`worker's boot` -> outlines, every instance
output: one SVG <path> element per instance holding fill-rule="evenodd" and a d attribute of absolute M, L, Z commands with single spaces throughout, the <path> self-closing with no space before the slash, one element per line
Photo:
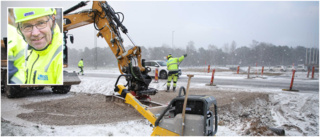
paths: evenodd
<path fill-rule="evenodd" d="M 170 87 L 168 85 L 167 88 L 166 92 L 169 92 Z"/>
<path fill-rule="evenodd" d="M 176 87 L 173 87 L 173 92 L 175 92 Z"/>

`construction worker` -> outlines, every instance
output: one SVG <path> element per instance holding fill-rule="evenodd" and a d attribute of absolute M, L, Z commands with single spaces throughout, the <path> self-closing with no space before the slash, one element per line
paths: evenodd
<path fill-rule="evenodd" d="M 26 53 L 26 84 L 63 84 L 63 67 L 62 38 L 62 34 L 59 27 L 56 23 L 56 12 L 54 8 L 14 8 L 15 23 L 19 26 L 17 27 L 18 31 L 27 43 L 28 47 L 31 51 Z"/>
<path fill-rule="evenodd" d="M 80 73 L 79 71 L 78 76 L 81 72 L 82 75 L 84 75 L 83 72 L 83 59 L 81 59 L 78 63 L 78 67 L 80 68 Z"/>
<path fill-rule="evenodd" d="M 8 77 L 9 82 L 7 83 L 12 84 L 24 84 L 26 79 L 25 68 L 25 55 L 24 57 L 26 43 L 23 39 L 17 32 L 16 28 L 13 26 L 9 24 L 8 24 L 7 30 L 8 28 L 8 42 L 7 40 L 8 46 L 8 73 L 9 79 Z"/>
<path fill-rule="evenodd" d="M 170 85 L 173 77 L 173 91 L 175 91 L 176 87 L 177 79 L 178 81 L 178 76 L 179 68 L 178 63 L 182 62 L 184 59 L 184 57 L 187 57 L 187 54 L 185 54 L 182 56 L 178 58 L 173 58 L 171 54 L 170 53 L 167 57 L 167 68 L 169 72 L 168 76 L 167 85 L 167 92 L 169 91 L 170 87 Z"/>

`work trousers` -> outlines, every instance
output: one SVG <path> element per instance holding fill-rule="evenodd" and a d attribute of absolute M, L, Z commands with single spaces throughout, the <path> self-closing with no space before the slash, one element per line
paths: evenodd
<path fill-rule="evenodd" d="M 173 86 L 175 89 L 178 78 L 178 72 L 169 72 L 167 82 L 167 88 L 168 86 L 170 89 L 171 82 L 173 78 Z"/>
<path fill-rule="evenodd" d="M 83 67 L 79 67 L 80 69 L 79 75 L 81 73 L 83 76 Z"/>

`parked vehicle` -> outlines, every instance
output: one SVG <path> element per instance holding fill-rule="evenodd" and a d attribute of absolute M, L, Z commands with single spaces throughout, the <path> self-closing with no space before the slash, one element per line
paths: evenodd
<path fill-rule="evenodd" d="M 286 71 L 291 71 L 297 68 L 293 67 L 295 66 L 290 65 L 286 67 Z"/>
<path fill-rule="evenodd" d="M 230 69 L 232 71 L 236 71 L 238 66 L 240 65 L 226 65 L 226 67 Z"/>
<path fill-rule="evenodd" d="M 279 72 L 280 71 L 281 72 L 285 72 L 286 71 L 286 67 L 281 65 L 277 65 L 277 66 L 270 68 L 270 71 L 275 71 Z"/>
<path fill-rule="evenodd" d="M 303 65 L 298 65 L 296 69 L 296 71 L 305 71 L 303 72 L 307 71 L 307 66 L 305 66 L 302 64 Z"/>
<path fill-rule="evenodd" d="M 158 69 L 158 75 L 160 79 L 166 79 L 168 75 L 168 73 L 166 61 L 160 60 L 148 60 L 150 61 L 145 61 L 145 66 L 150 68 L 151 70 L 148 74 L 149 76 L 153 76 L 154 77 L 155 75 L 155 71 L 157 67 Z M 179 77 L 182 73 L 180 67 L 179 69 Z"/>

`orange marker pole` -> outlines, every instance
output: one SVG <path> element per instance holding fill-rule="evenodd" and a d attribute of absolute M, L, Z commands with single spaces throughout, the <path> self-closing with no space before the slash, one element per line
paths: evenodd
<path fill-rule="evenodd" d="M 158 83 L 158 68 L 156 68 L 155 71 L 155 82 Z"/>
<path fill-rule="evenodd" d="M 257 61 L 256 63 L 256 77 L 257 75 L 258 70 L 257 65 Z"/>
<path fill-rule="evenodd" d="M 216 69 L 213 69 L 212 74 L 210 85 L 213 85 L 214 78 L 215 70 Z"/>
<path fill-rule="evenodd" d="M 310 79 L 314 79 L 314 75 L 315 67 L 313 65 L 312 70 L 312 78 Z"/>
<path fill-rule="evenodd" d="M 247 78 L 250 78 L 249 74 L 250 76 L 250 65 L 248 68 L 248 73 Z"/>
<path fill-rule="evenodd" d="M 238 65 L 237 70 L 237 74 L 239 74 L 240 65 L 239 67 Z"/>
<path fill-rule="evenodd" d="M 295 70 L 291 70 L 293 71 L 292 78 L 290 86 L 290 90 L 292 90 L 293 82 L 294 80 Z"/>

